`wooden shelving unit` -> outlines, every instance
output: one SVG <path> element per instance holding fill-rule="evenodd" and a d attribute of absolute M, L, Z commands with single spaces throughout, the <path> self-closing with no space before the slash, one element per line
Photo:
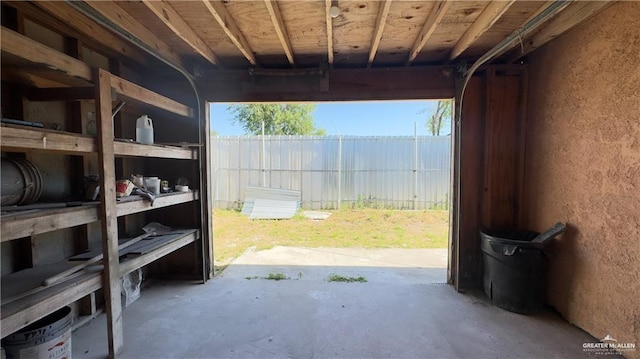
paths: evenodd
<path fill-rule="evenodd" d="M 3 243 L 100 221 L 103 258 L 101 265 L 92 267 L 81 274 L 61 283 L 41 288 L 42 280 L 78 263 L 63 262 L 52 265 L 40 265 L 3 276 L 2 287 L 1 327 L 3 336 L 9 335 L 64 306 L 79 300 L 102 288 L 105 296 L 105 311 L 107 315 L 110 355 L 118 352 L 123 344 L 120 293 L 120 281 L 123 276 L 195 242 L 204 249 L 202 216 L 193 219 L 193 229 L 165 241 L 159 246 L 141 255 L 120 257 L 118 249 L 118 219 L 134 214 L 153 215 L 157 209 L 192 203 L 192 214 L 201 210 L 200 184 L 191 185 L 192 191 L 158 195 L 153 204 L 137 196 L 115 200 L 115 158 L 140 162 L 147 158 L 179 161 L 180 168 L 199 168 L 198 164 L 205 159 L 201 152 L 202 144 L 188 142 L 183 145 L 147 145 L 114 138 L 114 122 L 111 114 L 114 97 L 135 104 L 135 109 L 151 109 L 178 123 L 187 119 L 201 124 L 203 119 L 195 118 L 193 108 L 101 69 L 93 68 L 80 60 L 60 52 L 17 32 L 1 26 L 2 79 L 29 88 L 25 96 L 31 101 L 66 101 L 89 100 L 94 102 L 98 136 L 88 136 L 79 133 L 3 124 L 0 132 L 2 152 L 45 154 L 97 158 L 100 175 L 101 198 L 98 202 L 84 203 L 80 206 L 54 209 L 9 212 L 1 217 L 0 223 Z M 205 259 L 203 255 L 194 262 L 203 261 L 203 271 Z M 9 297 L 16 299 L 5 303 Z M 182 143 L 179 137 L 174 143 Z"/>
<path fill-rule="evenodd" d="M 92 266 L 78 277 L 49 287 L 39 287 L 43 280 L 72 267 L 78 263 L 67 261 L 24 270 L 2 277 L 2 300 L 4 301 L 25 292 L 33 291 L 37 288 L 40 290 L 17 300 L 2 305 L 2 322 L 1 329 L 2 333 L 11 333 L 41 318 L 65 305 L 91 294 L 102 287 L 101 273 L 102 269 L 101 265 Z M 133 256 L 125 258 L 119 267 L 121 277 L 197 240 L 201 238 L 198 230 L 187 230 L 169 241 L 140 256 Z"/>
<path fill-rule="evenodd" d="M 1 217 L 2 242 L 49 232 L 65 228 L 73 227 L 98 221 L 99 216 L 97 203 L 88 203 L 81 206 L 56 209 L 19 212 L 14 212 Z M 199 196 L 197 191 L 181 193 L 177 192 L 167 194 L 163 194 L 157 197 L 153 206 L 147 201 L 138 196 L 133 196 L 116 205 L 118 217 L 166 207 L 198 200 Z"/>

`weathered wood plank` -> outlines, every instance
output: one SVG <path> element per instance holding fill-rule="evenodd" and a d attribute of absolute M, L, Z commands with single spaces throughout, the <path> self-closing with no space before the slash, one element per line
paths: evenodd
<path fill-rule="evenodd" d="M 5 335 L 16 331 L 77 300 L 101 288 L 102 284 L 102 279 L 99 272 L 90 272 L 72 280 L 45 289 L 23 299 L 2 306 L 1 332 Z"/>
<path fill-rule="evenodd" d="M 405 99 L 431 99 L 452 98 L 454 94 L 454 82 L 452 67 L 403 67 L 401 68 L 342 69 L 329 70 L 325 78 L 293 76 L 277 78 L 273 77 L 265 77 L 256 81 L 249 76 L 246 71 L 224 71 L 209 74 L 202 80 L 211 85 L 202 90 L 203 99 L 219 102 L 297 101 L 303 96 L 310 101 L 380 100 Z M 321 85 L 322 80 L 329 83 L 325 85 L 326 91 Z"/>
<path fill-rule="evenodd" d="M 482 196 L 482 180 L 484 171 L 483 156 L 484 152 L 485 112 L 485 82 L 482 77 L 478 76 L 472 78 L 467 86 L 463 104 L 460 139 L 461 143 L 460 163 L 459 224 L 457 287 L 462 288 L 479 287 L 481 276 L 481 263 L 482 259 L 479 242 L 479 237 Z"/>
<path fill-rule="evenodd" d="M 60 72 L 70 77 L 91 82 L 92 78 L 91 69 L 87 64 L 39 43 L 13 31 L 2 27 L 0 30 L 0 35 L 2 39 L 0 46 L 3 55 L 8 55 L 13 56 L 31 63 L 37 68 Z"/>
<path fill-rule="evenodd" d="M 329 66 L 333 66 L 334 60 L 333 37 L 333 22 L 332 18 L 330 14 L 330 9 L 332 5 L 332 0 L 325 0 L 325 22 L 326 26 L 327 44 L 327 48 L 328 62 Z"/>
<path fill-rule="evenodd" d="M 115 155 L 118 157 L 152 157 L 177 159 L 194 160 L 198 159 L 197 150 L 193 149 L 185 149 L 177 147 L 156 145 L 148 145 L 136 143 L 115 141 L 114 145 Z"/>
<path fill-rule="evenodd" d="M 3 150 L 13 150 L 28 151 L 32 150 L 45 151 L 50 151 L 67 154 L 91 153 L 96 152 L 95 137 L 57 131 L 40 129 L 36 130 L 23 127 L 2 126 L 1 137 L 2 141 L 1 145 Z"/>
<path fill-rule="evenodd" d="M 415 41 L 412 47 L 408 58 L 404 65 L 409 66 L 413 62 L 425 45 L 446 13 L 452 2 L 447 0 L 442 0 L 435 3 L 429 15 Z"/>
<path fill-rule="evenodd" d="M 516 199 L 518 197 L 516 185 L 517 180 L 516 175 L 518 169 L 519 127 L 520 111 L 518 107 L 520 96 L 520 75 L 509 75 L 492 70 L 488 70 L 487 95 L 484 164 L 484 190 L 482 218 L 482 227 L 497 229 L 512 228 L 517 225 L 516 216 L 517 212 Z"/>
<path fill-rule="evenodd" d="M 367 67 L 371 67 L 373 63 L 376 54 L 382 37 L 391 5 L 392 0 L 384 0 L 384 2 L 380 8 L 376 22 L 376 25 L 372 41 L 370 48 Z"/>
<path fill-rule="evenodd" d="M 115 181 L 114 139 L 111 103 L 111 75 L 106 71 L 99 69 L 95 72 L 97 121 L 98 127 L 98 150 L 100 181 L 101 190 L 100 195 L 101 222 L 104 271 L 103 270 L 105 303 L 107 315 L 109 356 L 114 359 L 123 347 L 122 308 L 120 295 L 121 289 L 118 248 L 118 231 L 115 189 Z"/>
<path fill-rule="evenodd" d="M 615 1 L 578 1 L 574 2 L 548 22 L 546 26 L 530 38 L 525 41 L 521 49 L 519 46 L 515 50 L 513 55 L 508 59 L 507 63 L 512 63 L 563 34 L 584 21 L 615 3 Z"/>
<path fill-rule="evenodd" d="M 83 4 L 88 5 L 115 24 L 122 28 L 160 53 L 168 59 L 181 66 L 185 67 L 181 57 L 177 54 L 165 43 L 138 21 L 120 7 L 114 1 L 88 1 Z"/>
<path fill-rule="evenodd" d="M 141 256 L 130 258 L 121 264 L 120 269 L 120 276 L 123 276 L 154 261 L 187 245 L 199 239 L 199 232 L 195 232 L 189 233 L 169 243 Z"/>
<path fill-rule="evenodd" d="M 491 27 L 509 8 L 516 0 L 496 0 L 489 3 L 473 24 L 468 29 L 455 45 L 451 51 L 449 58 L 450 61 L 456 58 L 461 54 L 483 34 L 488 31 Z"/>
<path fill-rule="evenodd" d="M 212 1 L 202 0 L 209 13 L 221 27 L 225 33 L 245 57 L 251 64 L 257 66 L 258 64 L 254 54 L 246 39 L 225 7 L 222 1 Z"/>
<path fill-rule="evenodd" d="M 69 35 L 77 38 L 89 47 L 99 50 L 104 51 L 106 55 L 116 56 L 124 60 L 130 60 L 140 65 L 147 65 L 148 63 L 146 56 L 142 51 L 124 41 L 95 22 L 74 9 L 64 2 L 58 1 L 43 1 L 31 2 L 17 1 L 10 4 L 15 6 L 25 14 L 36 19 L 41 19 L 48 26 L 64 34 L 70 32 L 66 29 L 69 27 L 75 30 Z M 42 15 L 42 9 L 46 11 L 47 15 Z M 54 20 L 46 18 L 49 16 L 56 19 Z"/>
<path fill-rule="evenodd" d="M 98 213 L 97 206 L 93 205 L 89 206 L 84 206 L 34 212 L 26 214 L 17 213 L 13 215 L 3 216 L 1 223 L 2 233 L 1 240 L 3 242 L 34 235 L 94 222 L 98 220 Z"/>
<path fill-rule="evenodd" d="M 117 206 L 117 212 L 119 216 L 142 212 L 154 209 L 190 202 L 199 199 L 199 194 L 196 190 L 191 192 L 179 193 L 175 193 L 168 195 L 162 195 L 157 197 L 152 207 L 149 201 L 141 200 L 119 203 Z"/>
<path fill-rule="evenodd" d="M 219 60 L 216 55 L 211 49 L 194 31 L 190 26 L 176 11 L 167 1 L 159 1 L 143 0 L 142 3 L 150 10 L 169 28 L 195 51 L 204 57 L 206 60 L 215 65 L 219 65 Z"/>
<path fill-rule="evenodd" d="M 273 23 L 278 38 L 281 43 L 286 56 L 291 66 L 295 68 L 295 63 L 293 49 L 291 44 L 289 35 L 280 10 L 278 4 L 276 0 L 264 0 L 266 6 Z"/>
<path fill-rule="evenodd" d="M 111 74 L 110 84 L 115 90 L 119 94 L 126 98 L 137 102 L 143 105 L 149 105 L 186 117 L 193 117 L 193 109 L 190 107 L 171 99 L 156 93 L 136 84 Z"/>

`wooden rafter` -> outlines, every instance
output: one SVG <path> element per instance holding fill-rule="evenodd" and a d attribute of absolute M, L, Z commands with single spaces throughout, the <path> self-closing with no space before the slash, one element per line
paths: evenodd
<path fill-rule="evenodd" d="M 332 5 L 332 0 L 325 0 L 325 16 L 327 39 L 327 46 L 328 62 L 329 66 L 333 66 L 334 59 L 333 40 L 333 25 L 332 18 L 330 14 L 330 9 Z"/>
<path fill-rule="evenodd" d="M 445 14 L 452 2 L 447 0 L 442 0 L 435 3 L 414 43 L 410 52 L 409 57 L 405 63 L 408 67 L 415 59 L 433 33 Z"/>
<path fill-rule="evenodd" d="M 132 16 L 114 2 L 110 1 L 87 1 L 85 3 L 110 21 L 124 29 L 134 36 L 153 48 L 168 59 L 184 67 L 184 64 L 179 55 L 172 51 L 170 47 L 144 26 Z"/>
<path fill-rule="evenodd" d="M 276 0 L 264 0 L 265 4 L 270 16 L 275 29 L 277 35 L 282 46 L 286 56 L 291 66 L 295 67 L 295 64 L 293 50 L 287 30 L 278 5 Z"/>
<path fill-rule="evenodd" d="M 463 35 L 450 52 L 449 59 L 451 60 L 455 59 L 467 49 L 495 23 L 509 8 L 516 0 L 501 1 L 503 0 L 496 0 L 489 3 L 476 20 Z"/>
<path fill-rule="evenodd" d="M 506 62 L 511 63 L 542 46 L 566 32 L 614 3 L 605 1 L 576 1 L 548 22 L 546 26 L 533 36 L 525 41 L 521 48 L 516 49 L 516 53 Z"/>
<path fill-rule="evenodd" d="M 219 64 L 219 61 L 216 55 L 167 1 L 162 1 L 142 0 L 143 4 L 151 11 L 171 30 L 194 50 L 201 55 L 208 61 L 213 64 Z"/>
<path fill-rule="evenodd" d="M 553 0 L 545 2 L 540 8 L 539 8 L 528 17 L 521 25 L 522 26 L 526 24 L 542 12 L 547 9 L 550 5 L 554 3 L 554 0 Z M 507 47 L 502 50 L 495 55 L 494 58 L 498 58 L 509 51 L 510 50 L 516 45 L 514 44 L 513 46 Z"/>
<path fill-rule="evenodd" d="M 36 19 L 40 19 L 49 26 L 58 31 L 64 34 L 66 28 L 72 28 L 74 32 L 69 35 L 76 37 L 87 45 L 102 44 L 115 53 L 113 54 L 123 59 L 130 59 L 139 64 L 146 65 L 147 61 L 142 51 L 132 46 L 79 12 L 71 8 L 65 2 L 53 1 L 23 2 L 12 2 L 11 5 L 19 9 L 23 14 L 31 16 Z M 44 15 L 43 12 L 48 13 L 55 20 L 51 20 Z"/>
<path fill-rule="evenodd" d="M 377 19 L 373 37 L 370 49 L 367 66 L 371 67 L 378 49 L 382 36 L 391 5 L 392 0 L 385 0 L 380 6 Z"/>
<path fill-rule="evenodd" d="M 245 57 L 252 65 L 257 66 L 258 64 L 252 49 L 244 36 L 227 10 L 224 4 L 220 1 L 213 1 L 203 0 L 203 3 L 211 15 L 221 27 L 224 32 Z"/>

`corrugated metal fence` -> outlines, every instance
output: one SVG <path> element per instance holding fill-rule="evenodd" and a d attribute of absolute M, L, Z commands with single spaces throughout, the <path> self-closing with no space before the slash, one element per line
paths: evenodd
<path fill-rule="evenodd" d="M 212 136 L 212 146 L 214 207 L 219 208 L 241 208 L 246 186 L 261 186 L 302 191 L 302 207 L 306 209 L 333 209 L 343 206 L 406 209 L 423 209 L 444 208 L 448 205 L 450 185 L 450 159 L 451 137 L 416 136 L 389 137 L 323 136 Z"/>

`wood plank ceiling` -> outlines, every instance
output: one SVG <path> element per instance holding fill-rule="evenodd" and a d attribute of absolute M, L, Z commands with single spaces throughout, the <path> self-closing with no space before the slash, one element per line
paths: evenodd
<path fill-rule="evenodd" d="M 395 67 L 451 64 L 460 60 L 473 61 L 547 7 L 552 2 L 520 0 L 478 1 L 336 0 L 310 0 L 300 1 L 266 0 L 166 1 L 144 0 L 120 2 L 86 2 L 93 10 L 149 45 L 163 56 L 181 65 L 199 63 L 220 69 L 267 68 L 315 68 L 325 65 L 335 68 Z M 576 1 L 514 48 L 504 52 L 494 63 L 511 63 L 562 34 L 607 6 L 610 2 L 590 2 Z M 70 5 L 59 2 L 36 2 L 37 7 L 80 31 L 87 23 Z M 339 14 L 333 18 L 330 13 L 332 7 L 339 8 Z M 122 54 L 123 48 L 118 44 L 112 51 Z M 129 51 L 132 55 L 140 56 L 137 52 Z"/>

